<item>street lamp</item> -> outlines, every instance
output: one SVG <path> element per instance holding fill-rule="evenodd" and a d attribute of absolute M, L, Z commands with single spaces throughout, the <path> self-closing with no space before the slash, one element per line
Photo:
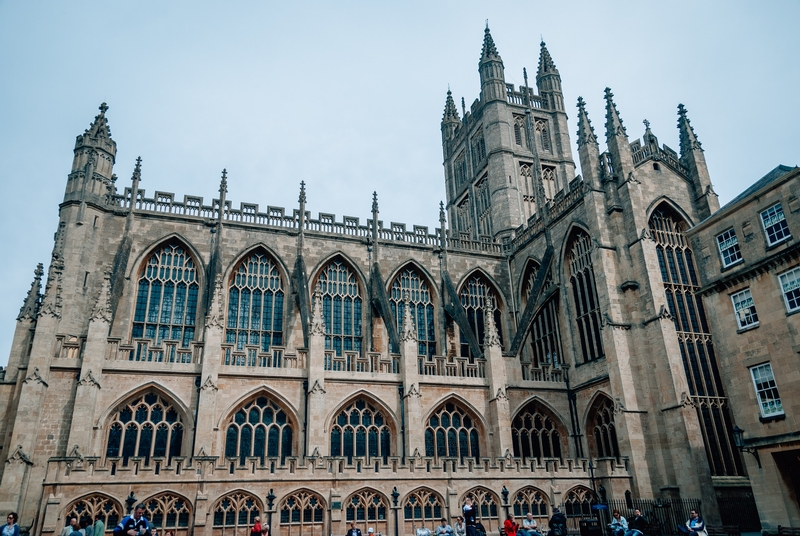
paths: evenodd
<path fill-rule="evenodd" d="M 137 501 L 133 491 L 131 491 L 129 495 L 126 499 L 125 501 L 127 508 L 127 513 L 129 514 L 132 512 L 133 508 Z"/>
<path fill-rule="evenodd" d="M 395 536 L 399 536 L 398 513 L 398 500 L 400 495 L 396 487 L 393 488 L 391 495 L 393 501 L 394 511 Z"/>
<path fill-rule="evenodd" d="M 269 533 L 272 534 L 272 526 L 271 528 L 272 514 L 274 501 L 276 497 L 273 492 L 273 489 L 271 488 L 269 493 L 266 497 L 268 509 L 268 518 L 267 522 L 269 529 Z"/>
<path fill-rule="evenodd" d="M 506 518 L 509 514 L 509 505 L 508 500 L 509 492 L 506 486 L 504 485 L 502 489 L 501 494 L 503 498 L 504 508 L 505 508 Z"/>
<path fill-rule="evenodd" d="M 758 452 L 756 448 L 749 447 L 745 447 L 744 436 L 744 430 L 737 426 L 733 430 L 733 436 L 735 445 L 740 452 L 747 452 L 753 455 L 757 459 L 758 468 L 762 468 Z"/>

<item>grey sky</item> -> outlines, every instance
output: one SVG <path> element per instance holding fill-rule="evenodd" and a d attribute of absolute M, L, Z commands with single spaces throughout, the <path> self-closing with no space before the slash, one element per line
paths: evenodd
<path fill-rule="evenodd" d="M 436 227 L 439 200 L 444 198 L 440 124 L 448 82 L 458 103 L 463 95 L 469 107 L 480 91 L 477 67 L 486 18 L 505 65 L 507 83 L 521 84 L 523 66 L 535 74 L 541 33 L 562 76 L 575 154 L 576 97 L 583 96 L 602 146 L 604 135 L 603 87 L 610 86 L 631 141 L 642 135 L 646 117 L 660 141 L 678 150 L 676 105 L 682 102 L 703 145 L 715 188 L 723 204 L 778 164 L 796 165 L 799 160 L 795 129 L 800 119 L 800 47 L 794 27 L 800 16 L 800 2 L 599 2 L 177 2 L 33 2 L 0 0 L 0 159 L 5 197 L 0 217 L 4 262 L 0 263 L 0 363 L 7 362 L 16 317 L 39 261 L 48 264 L 75 137 L 89 126 L 101 101 L 110 104 L 107 114 L 118 151 L 115 169 L 120 190 L 128 184 L 136 156 L 143 156 L 142 186 L 149 197 L 155 190 L 202 196 L 208 201 L 216 195 L 222 167 L 228 168 L 229 200 L 294 208 L 301 179 L 307 182 L 310 211 L 368 218 L 373 190 L 378 191 L 382 220 Z"/>

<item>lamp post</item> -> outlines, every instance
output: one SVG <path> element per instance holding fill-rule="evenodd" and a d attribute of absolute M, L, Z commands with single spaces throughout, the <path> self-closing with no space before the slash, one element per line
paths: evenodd
<path fill-rule="evenodd" d="M 128 496 L 125 501 L 127 508 L 127 513 L 130 515 L 137 500 L 132 490 Z"/>
<path fill-rule="evenodd" d="M 506 517 L 509 515 L 509 505 L 508 500 L 509 492 L 506 486 L 504 485 L 501 492 L 503 499 Z"/>
<path fill-rule="evenodd" d="M 268 518 L 267 523 L 269 530 L 269 534 L 272 534 L 272 529 L 271 524 L 274 501 L 276 497 L 273 492 L 273 489 L 271 488 L 268 495 L 266 497 L 268 509 Z"/>
<path fill-rule="evenodd" d="M 749 447 L 745 447 L 744 436 L 744 430 L 737 426 L 733 430 L 733 436 L 735 445 L 740 452 L 747 452 L 753 455 L 757 459 L 758 468 L 762 468 L 758 452 L 756 448 Z"/>
<path fill-rule="evenodd" d="M 395 532 L 395 536 L 399 536 L 398 512 L 399 508 L 398 506 L 399 492 L 395 486 L 392 491 L 391 496 L 393 501 L 394 517 Z"/>

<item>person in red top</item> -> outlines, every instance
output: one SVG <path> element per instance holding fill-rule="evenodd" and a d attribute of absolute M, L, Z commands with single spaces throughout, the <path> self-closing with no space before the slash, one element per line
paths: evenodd
<path fill-rule="evenodd" d="M 517 531 L 519 526 L 514 520 L 513 514 L 508 514 L 507 518 L 504 523 L 504 530 L 505 536 L 517 536 Z"/>
<path fill-rule="evenodd" d="M 254 524 L 251 530 L 251 536 L 261 536 L 262 534 L 262 527 L 260 521 L 260 517 L 256 516 L 254 520 Z"/>

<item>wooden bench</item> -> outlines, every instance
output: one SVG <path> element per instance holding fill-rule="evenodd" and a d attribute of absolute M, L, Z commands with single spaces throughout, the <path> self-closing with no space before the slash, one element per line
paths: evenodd
<path fill-rule="evenodd" d="M 800 536 L 800 528 L 794 527 L 786 527 L 778 524 L 778 536 Z"/>
<path fill-rule="evenodd" d="M 708 534 L 708 536 L 741 536 L 741 532 L 738 525 L 728 525 L 716 526 L 706 525 L 706 531 Z"/>

